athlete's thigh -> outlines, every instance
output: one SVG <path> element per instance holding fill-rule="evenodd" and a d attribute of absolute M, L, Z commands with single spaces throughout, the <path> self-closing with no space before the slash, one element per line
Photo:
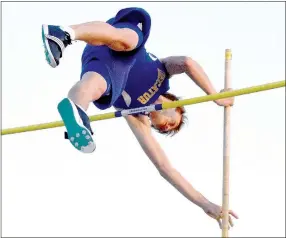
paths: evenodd
<path fill-rule="evenodd" d="M 90 89 L 93 88 L 102 91 L 103 95 L 108 94 L 110 90 L 111 86 L 111 81 L 108 70 L 104 63 L 97 59 L 95 59 L 88 62 L 82 66 L 81 79 L 79 83 L 84 85 Z"/>

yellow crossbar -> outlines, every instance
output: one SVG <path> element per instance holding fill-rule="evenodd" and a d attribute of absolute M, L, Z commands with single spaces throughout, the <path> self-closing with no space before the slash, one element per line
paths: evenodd
<path fill-rule="evenodd" d="M 248 94 L 269 90 L 278 88 L 285 87 L 285 80 L 279 81 L 262 85 L 254 86 L 231 91 L 229 92 L 225 92 L 209 95 L 187 99 L 171 102 L 163 103 L 162 106 L 163 109 L 173 108 L 188 105 L 196 104 L 219 99 L 238 96 Z M 4 129 L 1 131 L 1 135 L 13 134 L 26 132 L 53 128 L 60 127 L 64 125 L 62 121 L 51 122 L 47 123 L 31 125 L 19 127 Z M 91 116 L 89 117 L 91 121 L 95 121 L 116 118 L 114 111 L 109 113 L 107 113 Z"/>

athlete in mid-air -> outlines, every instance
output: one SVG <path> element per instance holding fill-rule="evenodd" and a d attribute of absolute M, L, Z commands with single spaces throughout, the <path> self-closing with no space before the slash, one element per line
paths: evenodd
<path fill-rule="evenodd" d="M 50 66 L 57 67 L 66 47 L 74 41 L 82 41 L 87 44 L 82 55 L 82 68 L 80 79 L 69 91 L 67 96 L 58 105 L 58 110 L 66 128 L 69 141 L 77 150 L 86 153 L 91 153 L 96 149 L 93 134 L 88 116 L 86 112 L 90 103 L 102 110 L 112 107 L 119 109 L 127 109 L 134 108 L 178 100 L 176 96 L 168 92 L 170 78 L 175 75 L 185 73 L 207 94 L 218 93 L 199 64 L 191 58 L 186 56 L 173 56 L 161 59 L 146 51 L 145 44 L 149 37 L 151 25 L 151 17 L 143 8 L 126 8 L 120 10 L 115 16 L 106 22 L 100 21 L 91 22 L 68 26 L 42 25 L 42 37 L 45 49 L 46 59 Z M 173 135 L 180 130 L 186 120 L 184 107 L 177 108 L 125 116 L 126 121 L 146 154 L 156 167 L 161 175 L 190 201 L 202 208 L 205 213 L 217 220 L 221 228 L 222 211 L 221 207 L 209 201 L 190 184 L 170 163 L 166 155 L 152 134 L 151 128 L 163 134 Z M 214 101 L 220 106 L 231 106 L 234 98 L 229 98 Z M 229 222 L 232 227 L 232 217 L 238 218 L 234 211 L 229 211 Z"/>

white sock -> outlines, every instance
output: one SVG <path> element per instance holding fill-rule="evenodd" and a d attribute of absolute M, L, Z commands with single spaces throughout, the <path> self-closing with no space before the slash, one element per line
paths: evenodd
<path fill-rule="evenodd" d="M 75 39 L 75 33 L 73 29 L 71 27 L 67 26 L 61 26 L 60 28 L 64 31 L 68 33 L 69 33 L 71 40 L 74 41 Z"/>

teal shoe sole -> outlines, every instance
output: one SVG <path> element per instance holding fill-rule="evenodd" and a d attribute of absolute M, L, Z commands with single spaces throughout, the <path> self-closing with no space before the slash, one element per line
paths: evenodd
<path fill-rule="evenodd" d="M 75 113 L 77 113 L 77 110 L 75 106 L 68 98 L 64 98 L 58 105 L 58 110 L 60 114 L 66 128 L 69 140 L 72 145 L 78 150 L 84 153 L 92 153 L 95 149 L 95 144 L 92 137 L 91 132 L 83 125 L 79 124 L 79 123 L 76 119 Z"/>
<path fill-rule="evenodd" d="M 49 46 L 48 41 L 45 35 L 48 34 L 48 26 L 46 25 L 42 25 L 42 41 L 44 46 L 45 52 L 45 57 L 47 62 L 51 67 L 55 68 L 57 65 L 52 54 Z"/>

